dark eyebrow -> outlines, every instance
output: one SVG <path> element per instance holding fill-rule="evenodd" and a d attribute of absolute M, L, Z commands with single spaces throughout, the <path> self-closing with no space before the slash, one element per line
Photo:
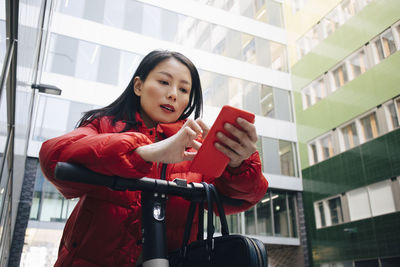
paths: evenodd
<path fill-rule="evenodd" d="M 162 71 L 160 71 L 157 73 L 163 74 L 167 76 L 172 79 L 173 79 L 173 77 L 170 73 Z M 191 83 L 186 80 L 182 80 L 179 82 L 190 85 L 190 84 Z"/>

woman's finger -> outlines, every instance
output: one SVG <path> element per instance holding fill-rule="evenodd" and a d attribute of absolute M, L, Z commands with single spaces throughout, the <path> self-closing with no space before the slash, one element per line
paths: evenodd
<path fill-rule="evenodd" d="M 201 146 L 201 143 L 195 140 L 192 140 L 191 146 L 193 146 L 191 147 L 197 150 L 199 150 Z"/>
<path fill-rule="evenodd" d="M 198 134 L 202 134 L 203 132 L 202 128 L 197 122 L 192 119 L 188 119 L 184 126 L 189 127 L 194 131 L 196 132 L 196 136 Z"/>
<path fill-rule="evenodd" d="M 214 144 L 216 148 L 230 158 L 231 161 L 236 160 L 239 158 L 238 154 L 232 150 L 227 147 L 226 147 L 221 144 L 217 142 L 217 143 Z"/>
<path fill-rule="evenodd" d="M 240 143 L 233 140 L 225 135 L 221 132 L 218 132 L 217 134 L 217 138 L 227 147 L 229 148 L 237 154 L 240 155 L 244 154 L 244 149 L 242 145 Z"/>
<path fill-rule="evenodd" d="M 242 130 L 241 130 L 237 128 L 233 125 L 229 123 L 225 123 L 224 125 L 224 129 L 234 136 L 238 141 L 240 143 L 244 144 L 250 142 L 250 138 L 247 133 Z"/>
<path fill-rule="evenodd" d="M 196 121 L 203 131 L 202 136 L 203 139 L 205 139 L 205 137 L 206 137 L 208 133 L 210 128 L 209 127 L 208 125 L 204 123 L 202 119 L 198 118 L 200 119 L 196 119 Z"/>
<path fill-rule="evenodd" d="M 249 122 L 248 121 L 244 119 L 239 117 L 236 121 L 243 129 L 247 134 L 250 138 L 251 141 L 256 142 L 257 142 L 258 139 L 256 131 L 256 128 L 254 124 Z"/>
<path fill-rule="evenodd" d="M 188 151 L 184 151 L 183 160 L 184 161 L 189 161 L 193 160 L 195 156 L 198 153 L 196 152 Z"/>

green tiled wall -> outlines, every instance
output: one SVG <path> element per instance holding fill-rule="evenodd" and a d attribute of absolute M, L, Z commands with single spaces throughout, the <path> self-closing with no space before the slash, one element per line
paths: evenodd
<path fill-rule="evenodd" d="M 303 197 L 309 244 L 312 251 L 312 258 L 315 266 L 319 266 L 321 262 L 329 262 L 381 257 L 400 256 L 400 212 L 393 213 L 362 220 L 346 223 L 317 230 L 315 224 L 313 202 L 376 182 L 400 175 L 400 129 L 380 137 L 313 166 L 307 168 L 302 171 L 304 193 Z M 358 231 L 352 234 L 343 230 L 347 228 L 353 228 Z"/>
<path fill-rule="evenodd" d="M 309 108 L 303 111 L 301 90 L 311 82 L 333 68 L 337 64 L 392 25 L 400 19 L 400 0 L 374 0 L 360 12 L 350 19 L 326 39 L 321 42 L 291 68 L 293 92 L 301 167 L 305 168 L 309 166 L 307 148 L 307 142 L 355 118 L 396 96 L 400 94 L 400 77 L 399 73 L 400 57 L 400 51 L 398 51 L 353 80 L 349 82 Z"/>

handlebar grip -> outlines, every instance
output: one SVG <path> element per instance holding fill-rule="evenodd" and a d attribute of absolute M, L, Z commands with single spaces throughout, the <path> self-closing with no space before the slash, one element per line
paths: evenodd
<path fill-rule="evenodd" d="M 59 180 L 83 183 L 102 186 L 105 186 L 113 190 L 128 190 L 133 191 L 138 190 L 150 192 L 156 192 L 183 197 L 189 200 L 199 201 L 205 198 L 205 191 L 203 185 L 199 183 L 190 183 L 185 186 L 178 181 L 170 181 L 148 178 L 132 179 L 124 178 L 117 176 L 110 176 L 97 173 L 88 169 L 81 165 L 64 162 L 58 162 L 55 169 L 55 178 Z M 224 205 L 235 206 L 239 206 L 243 204 L 243 200 L 229 198 L 220 194 L 220 197 Z"/>
<path fill-rule="evenodd" d="M 83 166 L 75 164 L 63 162 L 58 162 L 55 169 L 55 175 L 56 179 L 66 181 L 76 182 L 104 186 L 112 188 L 115 184 L 115 182 L 118 177 L 114 176 L 109 176 L 100 174 L 92 171 Z"/>

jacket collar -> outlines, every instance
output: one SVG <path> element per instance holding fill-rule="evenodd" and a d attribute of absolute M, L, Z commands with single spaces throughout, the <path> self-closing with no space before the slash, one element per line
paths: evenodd
<path fill-rule="evenodd" d="M 138 127 L 141 132 L 146 132 L 154 130 L 156 130 L 157 133 L 166 138 L 170 137 L 176 133 L 180 130 L 187 119 L 181 120 L 171 123 L 160 123 L 154 128 L 147 128 L 144 122 L 139 113 L 138 111 L 136 114 L 136 120 L 138 123 Z"/>

